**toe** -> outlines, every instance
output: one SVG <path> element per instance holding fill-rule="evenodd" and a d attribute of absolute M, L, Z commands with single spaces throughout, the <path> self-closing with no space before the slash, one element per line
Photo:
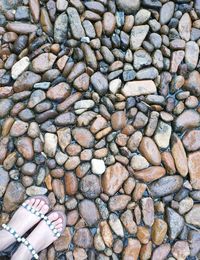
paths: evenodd
<path fill-rule="evenodd" d="M 57 228 L 58 232 L 62 232 L 62 226 L 61 228 Z"/>
<path fill-rule="evenodd" d="M 49 206 L 45 204 L 46 205 L 43 205 L 40 211 L 42 214 L 46 214 L 48 212 L 49 208 Z"/>
<path fill-rule="evenodd" d="M 61 224 L 59 224 L 55 226 L 56 229 L 60 229 L 61 228 L 62 230 L 63 225 Z"/>
<path fill-rule="evenodd" d="M 37 207 L 37 210 L 40 211 L 42 207 L 42 206 L 46 203 L 42 200 L 41 199 Z"/>
<path fill-rule="evenodd" d="M 48 216 L 48 217 L 50 221 L 54 221 L 58 219 L 59 215 L 58 217 L 58 213 L 54 212 L 52 213 Z"/>
<path fill-rule="evenodd" d="M 55 220 L 53 224 L 55 225 L 55 226 L 61 223 L 62 223 L 62 219 L 60 218 L 59 217 L 56 221 Z"/>
<path fill-rule="evenodd" d="M 40 202 L 40 199 L 36 199 L 34 204 L 33 205 L 34 208 L 36 209 Z"/>
<path fill-rule="evenodd" d="M 31 206 L 34 204 L 35 200 L 36 199 L 29 199 L 26 201 L 26 205 L 27 204 Z"/>

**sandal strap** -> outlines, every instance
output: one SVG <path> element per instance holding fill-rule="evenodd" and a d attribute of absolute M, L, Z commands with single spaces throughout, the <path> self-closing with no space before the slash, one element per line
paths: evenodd
<path fill-rule="evenodd" d="M 36 251 L 30 243 L 26 238 L 22 237 L 21 240 L 21 241 L 23 244 L 24 245 L 25 245 L 32 255 L 34 259 L 39 259 L 39 256 Z"/>
<path fill-rule="evenodd" d="M 18 241 L 16 242 L 21 242 L 22 241 L 22 237 L 15 231 L 15 229 L 6 224 L 2 224 L 2 228 L 9 232 L 10 234 L 14 236 L 14 238 Z"/>
<path fill-rule="evenodd" d="M 46 216 L 42 213 L 35 209 L 31 206 L 27 204 L 24 202 L 22 205 L 25 209 L 29 211 L 33 214 L 34 214 L 41 219 L 44 220 L 49 227 L 52 231 L 55 237 L 56 236 L 57 238 L 61 236 L 60 232 L 58 232 L 58 231 L 54 226 L 47 216 Z"/>

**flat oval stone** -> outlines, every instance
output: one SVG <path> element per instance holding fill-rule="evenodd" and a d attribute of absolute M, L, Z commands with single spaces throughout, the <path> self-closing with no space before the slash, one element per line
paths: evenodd
<path fill-rule="evenodd" d="M 169 195 L 176 192 L 181 188 L 183 183 L 183 179 L 181 176 L 175 175 L 173 176 L 167 176 L 160 179 L 156 181 L 151 184 L 150 183 L 149 189 L 152 196 L 157 197 L 161 197 Z"/>
<path fill-rule="evenodd" d="M 191 151 L 195 151 L 199 149 L 200 149 L 200 130 L 191 130 L 187 131 L 183 137 L 182 141 L 184 146 L 186 150 L 190 152 Z"/>
<path fill-rule="evenodd" d="M 83 147 L 85 148 L 89 148 L 93 147 L 94 143 L 94 137 L 88 129 L 81 127 L 79 128 L 74 128 L 72 131 L 72 135 L 75 140 Z"/>
<path fill-rule="evenodd" d="M 135 178 L 144 182 L 151 182 L 156 180 L 164 176 L 166 172 L 165 168 L 158 166 L 153 166 L 146 169 L 142 169 L 144 170 L 134 172 L 134 174 Z"/>
<path fill-rule="evenodd" d="M 52 68 L 53 65 L 57 57 L 57 56 L 51 53 L 43 53 L 41 54 L 34 59 L 32 61 L 32 67 L 33 71 L 37 73 L 41 73 L 46 71 Z"/>

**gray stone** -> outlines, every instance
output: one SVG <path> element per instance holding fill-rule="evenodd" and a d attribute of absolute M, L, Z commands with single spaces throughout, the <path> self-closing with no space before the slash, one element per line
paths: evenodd
<path fill-rule="evenodd" d="M 137 26 L 134 26 L 131 32 L 130 43 L 130 49 L 133 50 L 138 50 L 141 46 L 149 31 L 149 25 L 141 25 Z"/>
<path fill-rule="evenodd" d="M 69 22 L 72 34 L 73 35 L 75 39 L 79 40 L 86 35 L 85 34 L 85 33 L 81 23 L 80 17 L 76 9 L 72 7 L 68 7 L 67 9 L 68 19 L 69 17 Z"/>
<path fill-rule="evenodd" d="M 138 10 L 140 6 L 140 0 L 133 0 L 135 1 L 129 0 L 116 0 L 116 2 L 117 6 L 120 11 L 124 11 L 126 15 L 127 14 L 131 14 Z"/>
<path fill-rule="evenodd" d="M 163 26 L 163 24 L 167 24 L 171 19 L 173 17 L 175 6 L 174 2 L 170 1 L 166 3 L 165 3 L 160 10 L 160 22 Z"/>
<path fill-rule="evenodd" d="M 150 65 L 152 63 L 152 59 L 150 55 L 144 50 L 139 50 L 135 52 L 134 53 L 134 59 L 133 63 L 134 67 L 136 70 L 140 70 L 142 67 Z"/>
<path fill-rule="evenodd" d="M 64 42 L 67 40 L 68 24 L 68 18 L 66 14 L 65 13 L 61 13 L 63 14 L 60 14 L 57 18 L 55 22 L 54 29 L 54 37 L 55 41 L 59 43 Z"/>
<path fill-rule="evenodd" d="M 100 72 L 97 72 L 93 74 L 91 78 L 91 82 L 94 88 L 98 93 L 98 94 L 102 95 L 106 94 L 106 93 L 108 90 L 108 81 L 106 77 Z"/>
<path fill-rule="evenodd" d="M 166 210 L 166 219 L 168 224 L 169 230 L 169 235 L 170 239 L 175 240 L 181 232 L 184 226 L 184 221 L 183 217 L 176 212 L 176 211 L 171 208 L 168 207 Z"/>

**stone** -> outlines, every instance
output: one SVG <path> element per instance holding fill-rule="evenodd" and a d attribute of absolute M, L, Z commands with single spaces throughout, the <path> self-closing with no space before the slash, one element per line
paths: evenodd
<path fill-rule="evenodd" d="M 142 10 L 139 10 L 135 16 L 135 23 L 136 25 L 140 25 L 146 23 L 149 19 L 151 15 L 151 12 L 145 9 L 140 9 Z"/>
<path fill-rule="evenodd" d="M 136 70 L 140 70 L 142 68 L 146 66 L 151 65 L 152 61 L 152 59 L 150 55 L 144 50 L 139 50 L 134 52 L 134 61 L 133 63 L 134 67 Z"/>
<path fill-rule="evenodd" d="M 183 137 L 182 141 L 184 146 L 187 151 L 192 152 L 197 150 L 200 149 L 200 130 L 190 130 L 186 132 Z"/>
<path fill-rule="evenodd" d="M 166 210 L 166 220 L 168 224 L 169 232 L 169 238 L 173 240 L 175 240 L 181 232 L 184 226 L 184 218 L 180 215 L 174 210 L 173 209 L 168 207 Z"/>
<path fill-rule="evenodd" d="M 185 215 L 185 219 L 187 223 L 195 226 L 200 227 L 199 213 L 200 211 L 200 205 L 196 204 L 197 205 L 194 205 L 192 209 Z"/>
<path fill-rule="evenodd" d="M 159 148 L 164 149 L 166 149 L 169 145 L 170 140 L 171 136 L 172 129 L 171 126 L 163 121 L 159 120 L 157 127 L 155 132 L 154 139 Z"/>
<path fill-rule="evenodd" d="M 67 195 L 68 195 L 72 196 L 76 194 L 78 190 L 78 181 L 76 176 L 73 172 L 69 172 L 65 174 L 64 177 L 65 184 L 65 188 Z"/>
<path fill-rule="evenodd" d="M 100 181 L 98 177 L 96 175 L 90 174 L 83 177 L 80 182 L 80 189 L 83 194 L 86 198 L 92 199 L 96 198 L 100 195 L 101 191 Z"/>
<path fill-rule="evenodd" d="M 46 188 L 37 186 L 31 186 L 26 189 L 26 194 L 29 196 L 35 196 L 44 195 L 46 194 L 48 190 Z"/>
<path fill-rule="evenodd" d="M 161 156 L 159 151 L 155 143 L 151 138 L 147 137 L 143 137 L 143 138 L 140 144 L 139 149 L 139 150 L 141 153 L 148 161 L 150 163 L 153 165 L 160 165 L 161 163 Z"/>
<path fill-rule="evenodd" d="M 55 250 L 59 252 L 60 251 L 68 250 L 70 244 L 72 239 L 72 234 L 71 236 L 70 228 L 68 227 L 66 227 L 60 238 L 59 238 L 54 242 Z"/>
<path fill-rule="evenodd" d="M 144 182 L 151 182 L 156 180 L 164 176 L 166 172 L 165 168 L 158 166 L 151 166 L 151 167 L 138 171 L 134 172 L 134 176 L 135 178 Z"/>
<path fill-rule="evenodd" d="M 89 226 L 93 226 L 97 224 L 97 223 L 100 218 L 99 212 L 95 204 L 95 203 L 90 200 L 86 199 L 85 199 L 80 202 L 79 207 L 80 214 L 85 221 Z"/>
<path fill-rule="evenodd" d="M 22 73 L 28 69 L 30 62 L 29 58 L 27 57 L 28 56 L 24 57 L 15 63 L 12 67 L 11 71 L 11 75 L 13 79 L 17 79 Z"/>
<path fill-rule="evenodd" d="M 105 193 L 111 196 L 115 194 L 121 187 L 124 182 L 128 177 L 129 174 L 125 167 L 121 164 L 117 162 L 117 163 L 108 167 L 102 177 L 102 186 Z"/>
<path fill-rule="evenodd" d="M 189 170 L 190 182 L 193 188 L 196 189 L 200 189 L 200 179 L 199 181 L 200 175 L 200 167 L 199 165 L 200 153 L 198 150 L 197 152 L 191 153 L 189 154 L 188 159 L 188 166 Z"/>
<path fill-rule="evenodd" d="M 181 50 L 177 50 L 179 51 L 174 51 L 172 54 L 171 64 L 170 71 L 172 73 L 176 73 L 179 67 L 179 66 L 183 60 L 185 55 L 185 52 Z"/>
<path fill-rule="evenodd" d="M 77 11 L 74 7 L 68 7 L 67 10 L 68 17 L 71 30 L 72 34 L 75 39 L 79 40 L 86 35 L 85 34 L 85 33 L 83 28 L 81 22 L 79 15 Z"/>
<path fill-rule="evenodd" d="M 184 198 L 184 199 L 180 201 L 179 206 L 179 212 L 182 216 L 183 215 L 186 213 L 193 207 L 194 203 L 193 199 L 189 197 L 188 197 Z"/>
<path fill-rule="evenodd" d="M 109 225 L 108 225 L 107 221 L 101 221 L 99 224 L 100 232 L 104 242 L 107 247 L 111 248 L 113 244 L 113 237 L 112 232 Z"/>
<path fill-rule="evenodd" d="M 3 202 L 3 209 L 4 211 L 9 213 L 17 209 L 22 202 L 24 201 L 25 195 L 25 190 L 21 183 L 15 181 L 11 181 L 8 186 L 4 195 Z"/>
<path fill-rule="evenodd" d="M 7 186 L 9 182 L 9 176 L 7 171 L 5 171 L 1 166 L 0 171 L 0 197 L 1 199 L 4 194 L 6 190 Z"/>
<path fill-rule="evenodd" d="M 111 119 L 112 128 L 115 130 L 119 130 L 125 127 L 126 123 L 126 115 L 124 111 L 117 111 L 119 112 L 114 112 L 116 113 L 112 114 Z"/>
<path fill-rule="evenodd" d="M 131 29 L 130 45 L 130 49 L 133 50 L 138 50 L 141 46 L 149 31 L 149 25 L 137 25 L 139 26 L 134 26 L 132 30 Z"/>
<path fill-rule="evenodd" d="M 98 94 L 102 95 L 106 94 L 106 93 L 108 90 L 108 81 L 106 77 L 100 72 L 97 72 L 93 74 L 91 78 L 91 82 L 95 90 Z"/>
<path fill-rule="evenodd" d="M 132 168 L 135 170 L 142 170 L 149 167 L 149 163 L 148 162 L 142 155 L 134 154 L 131 160 L 131 164 L 130 162 Z"/>
<path fill-rule="evenodd" d="M 190 40 L 191 28 L 192 26 L 191 19 L 188 13 L 184 13 L 179 22 L 178 26 L 178 30 L 180 35 L 183 40 L 188 41 Z"/>
<path fill-rule="evenodd" d="M 59 42 L 57 43 L 63 42 L 67 40 L 68 24 L 68 18 L 66 14 L 64 13 L 63 13 L 59 15 L 56 20 L 54 26 L 54 38 L 56 42 Z"/>
<path fill-rule="evenodd" d="M 190 254 L 190 250 L 188 242 L 184 241 L 177 241 L 172 248 L 172 255 L 177 259 L 183 260 L 187 258 Z"/>
<path fill-rule="evenodd" d="M 90 109 L 94 107 L 95 105 L 94 101 L 92 100 L 79 100 L 81 101 L 77 101 L 74 105 L 74 109 L 78 110 L 79 109 Z"/>
<path fill-rule="evenodd" d="M 178 131 L 182 132 L 186 130 L 187 129 L 195 128 L 200 126 L 200 117 L 199 112 L 198 114 L 195 110 L 187 109 L 189 110 L 184 110 L 184 112 L 179 115 L 176 119 L 174 125 L 175 123 L 175 130 Z"/>
<path fill-rule="evenodd" d="M 55 153 L 56 153 L 57 145 L 57 136 L 54 134 L 50 133 L 46 133 L 44 139 L 45 137 L 44 148 L 44 152 L 50 157 L 54 157 Z"/>
<path fill-rule="evenodd" d="M 66 83 L 64 82 L 62 82 L 58 84 L 53 87 L 49 88 L 47 92 L 47 97 L 52 100 L 59 102 L 61 102 L 67 98 L 68 97 L 69 97 L 71 90 L 70 86 Z"/>
<path fill-rule="evenodd" d="M 125 12 L 125 14 L 131 14 L 138 10 L 140 6 L 140 2 L 139 0 L 135 0 L 134 2 L 130 0 L 117 0 L 116 2 L 118 9 Z"/>
<path fill-rule="evenodd" d="M 130 260 L 128 259 L 137 260 L 138 258 L 141 247 L 141 244 L 140 243 L 137 239 L 129 238 L 128 239 L 128 244 L 125 248 L 123 252 L 123 255 L 122 259 L 125 260 Z"/>
<path fill-rule="evenodd" d="M 190 41 L 186 43 L 185 50 L 185 61 L 189 70 L 191 71 L 195 69 L 196 68 L 199 57 L 199 47 L 197 43 L 193 41 Z"/>
<path fill-rule="evenodd" d="M 170 244 L 163 244 L 161 245 L 154 250 L 152 256 L 151 260 L 157 260 L 157 259 L 161 260 L 165 260 L 170 252 L 171 248 L 170 249 Z"/>
<path fill-rule="evenodd" d="M 82 74 L 74 80 L 73 85 L 74 87 L 80 91 L 84 91 L 88 90 L 89 86 L 90 77 L 89 77 L 87 73 L 84 73 Z"/>
<path fill-rule="evenodd" d="M 133 219 L 133 215 L 132 211 L 128 209 L 129 210 L 127 210 L 123 213 L 122 213 L 120 218 L 124 226 L 130 235 L 131 234 L 136 234 L 137 230 L 137 226 Z"/>
<path fill-rule="evenodd" d="M 148 197 L 146 198 L 142 198 L 141 203 L 142 201 L 142 208 L 143 220 L 146 225 L 150 227 L 153 225 L 154 221 L 154 204 L 152 198 Z"/>
<path fill-rule="evenodd" d="M 87 248 L 85 249 L 92 247 L 93 243 L 93 240 L 92 235 L 88 228 L 81 228 L 77 230 L 76 231 L 74 235 L 73 240 L 73 241 L 75 245 L 82 248 Z"/>
<path fill-rule="evenodd" d="M 72 131 L 72 135 L 73 137 L 77 142 L 79 144 L 83 147 L 85 148 L 89 148 L 93 147 L 94 143 L 94 137 L 88 129 L 81 127 L 79 128 L 74 128 Z"/>
<path fill-rule="evenodd" d="M 181 141 L 178 136 L 174 133 L 173 132 L 171 139 L 171 149 L 172 155 L 174 159 L 177 171 L 184 177 L 188 174 L 188 167 L 187 156 L 183 145 Z"/>
<path fill-rule="evenodd" d="M 13 124 L 10 131 L 10 135 L 14 137 L 18 137 L 26 133 L 28 129 L 29 124 L 20 120 L 16 120 Z"/>
<path fill-rule="evenodd" d="M 41 76 L 31 71 L 25 71 L 20 75 L 14 83 L 13 87 L 14 91 L 18 93 L 23 91 L 32 89 L 33 86 L 41 80 Z"/>
<path fill-rule="evenodd" d="M 175 176 L 167 176 L 160 179 L 156 181 L 151 184 L 150 184 L 149 188 L 150 192 L 153 197 L 161 197 L 166 196 L 172 194 L 176 192 L 181 188 L 183 184 L 183 180 L 181 176 L 177 175 L 173 175 Z"/>
<path fill-rule="evenodd" d="M 1 99 L 0 102 L 0 118 L 4 118 L 10 111 L 13 106 L 13 103 L 11 99 Z"/>
<path fill-rule="evenodd" d="M 166 222 L 164 220 L 156 218 L 154 221 L 154 223 L 152 227 L 152 240 L 155 245 L 161 245 L 163 242 L 165 238 L 167 231 L 168 227 Z"/>
<path fill-rule="evenodd" d="M 193 95 L 198 96 L 200 95 L 200 86 L 199 82 L 200 78 L 200 75 L 198 71 L 194 70 L 195 71 L 192 71 L 189 75 L 188 79 L 186 80 L 184 84 L 184 88 L 185 90 L 189 90 Z"/>
<path fill-rule="evenodd" d="M 17 33 L 18 34 L 27 34 L 31 33 L 36 32 L 37 28 L 37 26 L 29 23 L 17 22 L 17 21 L 15 22 L 11 22 L 7 23 L 6 28 L 8 31 Z"/>
<path fill-rule="evenodd" d="M 62 128 L 57 131 L 58 139 L 58 143 L 64 153 L 65 148 L 70 144 L 71 140 L 71 133 L 70 128 L 64 127 L 66 128 Z"/>
<path fill-rule="evenodd" d="M 170 1 L 166 3 L 165 3 L 160 10 L 160 24 L 165 25 L 163 24 L 167 24 L 171 19 L 173 17 L 175 6 L 174 2 Z"/>
<path fill-rule="evenodd" d="M 116 195 L 112 197 L 111 197 L 109 201 L 109 207 L 110 211 L 114 212 L 116 211 L 120 211 L 126 208 L 128 203 L 130 202 L 131 198 L 130 196 L 126 195 Z"/>
<path fill-rule="evenodd" d="M 114 15 L 110 12 L 105 12 L 103 15 L 103 20 L 102 25 L 103 23 L 103 29 L 106 35 L 108 35 L 108 36 L 113 34 L 116 24 L 116 19 Z"/>
<path fill-rule="evenodd" d="M 26 160 L 32 160 L 34 155 L 33 145 L 32 143 L 32 139 L 28 137 L 21 137 L 19 138 L 18 139 L 16 145 L 18 150 Z"/>
<path fill-rule="evenodd" d="M 92 159 L 91 163 L 92 167 L 92 171 L 94 174 L 101 175 L 105 172 L 106 169 L 104 161 L 99 159 Z"/>
<path fill-rule="evenodd" d="M 37 73 L 41 73 L 46 71 L 52 68 L 53 65 L 57 57 L 55 57 L 57 56 L 51 53 L 43 53 L 41 54 L 32 60 L 32 67 L 33 71 Z"/>
<path fill-rule="evenodd" d="M 112 213 L 111 213 L 109 217 L 109 224 L 111 228 L 117 236 L 122 237 L 124 237 L 124 232 L 123 227 L 121 223 L 121 222 L 116 214 Z"/>
<path fill-rule="evenodd" d="M 141 81 L 133 81 L 126 83 L 122 90 L 122 94 L 126 96 L 126 97 L 137 96 L 151 94 L 156 92 L 156 87 L 153 81 L 151 80 L 143 80 Z"/>

